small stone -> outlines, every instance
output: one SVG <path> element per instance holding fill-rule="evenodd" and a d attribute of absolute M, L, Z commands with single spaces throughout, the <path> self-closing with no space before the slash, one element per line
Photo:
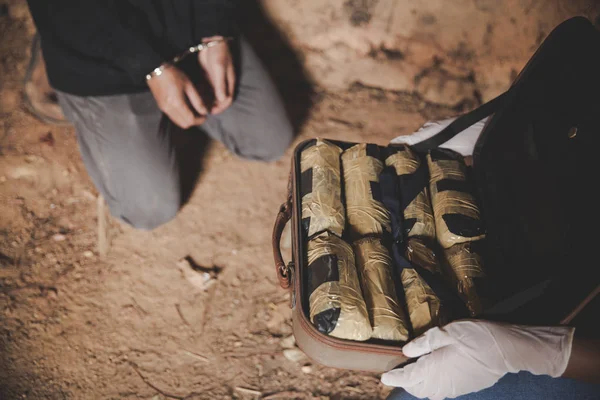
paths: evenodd
<path fill-rule="evenodd" d="M 83 253 L 84 257 L 89 258 L 90 258 L 94 257 L 94 253 L 91 251 L 88 250 Z"/>
<path fill-rule="evenodd" d="M 61 242 L 65 240 L 66 240 L 66 236 L 62 234 L 56 234 L 52 236 L 52 239 L 57 242 Z"/>
<path fill-rule="evenodd" d="M 204 285 L 203 288 L 203 290 L 207 290 L 216 283 L 216 280 L 211 278 L 212 279 L 207 280 Z"/>
<path fill-rule="evenodd" d="M 284 357 L 290 361 L 294 362 L 298 362 L 303 361 L 307 359 L 306 355 L 299 349 L 295 348 L 291 349 L 287 349 L 283 351 L 283 353 Z"/>
<path fill-rule="evenodd" d="M 238 348 L 242 346 L 242 342 L 238 341 L 234 343 L 234 347 Z"/>
<path fill-rule="evenodd" d="M 291 349 L 295 347 L 295 337 L 292 335 L 289 336 L 285 338 L 280 341 L 280 346 L 285 349 Z"/>
<path fill-rule="evenodd" d="M 273 304 L 269 305 L 272 310 L 270 314 L 270 319 L 267 323 L 267 328 L 269 332 L 273 335 L 278 336 L 287 336 L 291 334 L 291 310 L 288 302 L 277 305 Z"/>
<path fill-rule="evenodd" d="M 310 365 L 306 365 L 301 368 L 301 369 L 303 373 L 308 374 L 312 373 L 312 369 L 313 370 L 311 366 Z"/>
<path fill-rule="evenodd" d="M 26 156 L 25 157 L 25 161 L 29 163 L 34 163 L 38 161 L 39 159 L 39 157 L 35 155 L 28 155 Z"/>
<path fill-rule="evenodd" d="M 38 173 L 35 168 L 30 166 L 25 165 L 21 165 L 15 167 L 8 171 L 8 176 L 12 179 L 33 179 L 37 177 Z"/>
<path fill-rule="evenodd" d="M 195 270 L 189 259 L 183 258 L 177 262 L 177 265 L 183 274 L 187 281 L 196 287 L 202 290 L 205 290 L 213 284 L 215 283 L 210 273 L 206 272 L 200 272 Z"/>

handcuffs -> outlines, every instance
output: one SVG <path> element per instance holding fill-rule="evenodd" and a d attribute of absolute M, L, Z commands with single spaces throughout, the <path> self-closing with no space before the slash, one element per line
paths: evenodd
<path fill-rule="evenodd" d="M 230 37 L 221 38 L 201 43 L 195 46 L 191 46 L 184 52 L 180 54 L 175 57 L 170 61 L 164 62 L 157 67 L 146 75 L 146 81 L 148 81 L 155 77 L 161 76 L 165 69 L 173 66 L 191 54 L 200 52 L 201 51 L 215 46 L 224 42 L 228 42 L 234 39 Z"/>

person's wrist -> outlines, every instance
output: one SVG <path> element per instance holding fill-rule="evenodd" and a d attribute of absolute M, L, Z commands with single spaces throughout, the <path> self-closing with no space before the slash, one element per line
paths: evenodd
<path fill-rule="evenodd" d="M 556 378 L 562 376 L 567 368 L 571 355 L 575 331 L 575 328 L 571 327 L 560 327 L 555 329 L 561 333 L 559 351 L 556 358 L 555 363 L 552 363 L 553 367 L 549 372 L 548 375 Z"/>
<path fill-rule="evenodd" d="M 560 377 L 566 370 L 571 353 L 574 333 L 575 328 L 569 327 L 528 327 L 524 329 L 517 327 L 521 332 L 524 337 L 523 342 L 524 348 L 515 347 L 515 351 L 521 354 L 516 355 L 515 359 L 522 361 L 516 365 L 518 370 L 524 370 L 536 375 L 548 375 L 554 377 Z"/>
<path fill-rule="evenodd" d="M 171 62 L 164 62 L 154 69 L 149 73 L 145 76 L 147 84 L 148 83 L 153 79 L 159 77 L 164 74 L 165 70 L 174 66 Z"/>

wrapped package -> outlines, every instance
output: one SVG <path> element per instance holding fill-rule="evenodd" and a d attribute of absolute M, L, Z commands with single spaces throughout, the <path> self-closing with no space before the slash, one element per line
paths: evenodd
<path fill-rule="evenodd" d="M 409 337 L 409 324 L 403 309 L 399 302 L 392 276 L 392 261 L 388 252 L 381 239 L 374 237 L 367 237 L 355 242 L 354 247 L 356 255 L 356 262 L 362 284 L 364 296 L 373 330 L 372 337 L 378 339 L 406 342 Z"/>
<path fill-rule="evenodd" d="M 301 185 L 302 207 L 302 227 L 309 238 L 320 232 L 327 230 L 341 237 L 345 224 L 345 212 L 341 197 L 341 186 L 340 157 L 342 150 L 337 146 L 325 140 L 317 139 L 315 144 L 303 150 L 301 156 Z"/>
<path fill-rule="evenodd" d="M 414 335 L 418 336 L 433 327 L 443 325 L 444 321 L 441 302 L 439 298 L 419 273 L 413 268 L 403 268 L 401 272 L 401 279 L 404 290 L 406 304 L 410 320 Z"/>
<path fill-rule="evenodd" d="M 480 289 L 484 284 L 485 274 L 481 257 L 477 249 L 479 242 L 469 242 L 455 245 L 445 250 L 445 256 L 450 276 L 455 283 L 458 294 L 464 302 L 471 316 L 476 316 L 482 313 L 483 309 L 483 304 Z"/>
<path fill-rule="evenodd" d="M 371 336 L 372 330 L 366 306 L 362 294 L 358 275 L 355 264 L 355 258 L 351 246 L 336 236 L 326 231 L 308 241 L 308 260 L 307 277 L 309 298 L 310 318 L 313 323 L 320 332 L 339 338 L 360 341 L 368 340 Z"/>
<path fill-rule="evenodd" d="M 416 237 L 413 238 L 409 238 L 406 244 L 406 257 L 412 264 L 429 271 L 433 274 L 441 274 L 440 264 L 435 252 L 431 243 L 424 239 Z"/>
<path fill-rule="evenodd" d="M 422 160 L 420 156 L 413 151 L 406 145 L 390 147 L 390 153 L 385 161 L 386 165 L 394 168 L 399 180 L 401 205 L 403 212 L 403 226 L 407 237 L 419 237 L 435 239 L 435 223 L 431 204 L 428 191 L 429 181 L 426 163 Z"/>
<path fill-rule="evenodd" d="M 380 176 L 380 181 L 384 204 L 390 212 L 391 220 L 392 242 L 390 246 L 391 257 L 395 274 L 399 281 L 397 285 L 398 291 L 403 293 L 410 322 L 414 335 L 419 335 L 432 327 L 444 324 L 446 320 L 446 313 L 442 306 L 442 302 L 435 289 L 448 293 L 441 279 L 441 274 L 435 253 L 425 246 L 425 240 L 433 241 L 426 238 L 410 237 L 406 244 L 403 240 L 405 230 L 401 228 L 406 221 L 402 221 L 401 189 L 398 172 L 393 166 L 387 166 Z M 404 255 L 407 251 L 415 262 L 410 263 Z M 425 175 L 425 187 L 427 181 Z M 430 224 L 433 225 L 433 218 Z"/>
<path fill-rule="evenodd" d="M 453 151 L 444 149 L 434 149 L 427 156 L 430 175 L 430 189 L 436 227 L 436 234 L 438 241 L 445 249 L 457 244 L 482 239 L 485 235 L 480 213 L 467 178 L 466 166 L 461 156 Z"/>
<path fill-rule="evenodd" d="M 438 257 L 431 245 L 419 238 L 409 238 L 406 247 L 406 259 L 399 257 L 395 257 L 404 291 L 406 304 L 414 334 L 417 336 L 434 326 L 440 326 L 451 320 L 467 317 L 471 314 L 467 308 L 461 296 L 456 293 L 448 283 L 442 271 Z"/>
<path fill-rule="evenodd" d="M 354 239 L 373 234 L 381 234 L 386 231 L 390 232 L 390 218 L 389 213 L 382 203 L 378 177 L 383 169 L 383 164 L 379 157 L 379 149 L 377 145 L 363 143 L 354 146 L 344 151 L 342 155 L 342 161 L 344 177 L 347 218 L 350 232 Z"/>

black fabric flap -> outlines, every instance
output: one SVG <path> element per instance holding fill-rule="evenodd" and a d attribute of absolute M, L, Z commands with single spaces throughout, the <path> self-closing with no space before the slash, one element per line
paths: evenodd
<path fill-rule="evenodd" d="M 492 310 L 496 315 L 520 314 L 526 323 L 556 323 L 600 282 L 598 269 L 589 262 L 594 259 L 589 226 L 598 172 L 597 155 L 599 150 L 600 116 L 600 35 L 586 18 L 574 18 L 563 23 L 551 33 L 517 79 L 505 104 L 488 122 L 475 148 L 473 168 L 487 230 L 486 269 L 494 283 L 497 306 Z"/>

